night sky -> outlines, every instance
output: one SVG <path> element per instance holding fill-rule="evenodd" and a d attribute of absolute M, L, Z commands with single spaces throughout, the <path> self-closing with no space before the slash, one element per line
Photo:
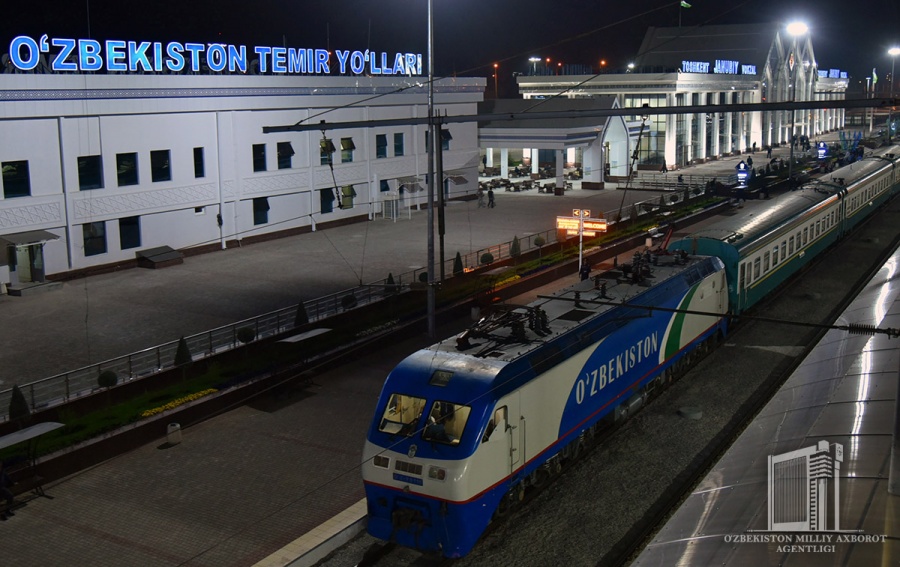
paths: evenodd
<path fill-rule="evenodd" d="M 155 0 L 144 2 L 101 0 L 47 0 L 6 6 L 0 28 L 0 53 L 7 53 L 11 37 L 22 34 L 37 38 L 46 33 L 51 37 L 220 43 L 254 46 L 286 46 L 293 47 L 427 53 L 427 0 L 258 0 L 253 2 L 230 0 Z M 678 26 L 678 1 L 538 0 L 433 0 L 435 28 L 435 74 L 492 77 L 494 63 L 498 63 L 501 95 L 516 96 L 512 72 L 526 72 L 530 55 L 597 68 L 604 58 L 608 68 L 623 68 L 637 53 L 648 26 Z M 798 18 L 809 24 L 819 66 L 850 71 L 852 79 L 863 81 L 875 66 L 882 87 L 892 65 L 886 49 L 900 43 L 900 0 L 797 0 L 753 0 L 726 2 L 719 0 L 688 0 L 693 7 L 680 10 L 683 25 L 754 23 L 784 24 Z"/>

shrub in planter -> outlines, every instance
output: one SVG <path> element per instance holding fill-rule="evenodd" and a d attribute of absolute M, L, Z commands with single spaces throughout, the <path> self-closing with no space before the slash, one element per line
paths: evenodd
<path fill-rule="evenodd" d="M 254 329 L 250 327 L 242 327 L 237 330 L 236 335 L 239 342 L 246 344 L 255 340 L 256 336 Z"/>
<path fill-rule="evenodd" d="M 454 276 L 458 276 L 464 273 L 464 269 L 462 261 L 460 252 L 457 252 L 454 261 L 453 268 L 452 272 Z"/>
<path fill-rule="evenodd" d="M 178 344 L 174 361 L 175 366 L 181 366 L 189 364 L 192 362 L 192 356 L 186 341 L 184 337 L 181 337 Z"/>
<path fill-rule="evenodd" d="M 302 301 L 298 303 L 295 319 L 294 326 L 299 327 L 305 325 L 309 323 L 309 318 L 303 302 Z"/>
<path fill-rule="evenodd" d="M 116 385 L 118 381 L 117 375 L 114 371 L 110 370 L 104 370 L 99 374 L 98 379 L 98 386 L 108 389 Z"/>
<path fill-rule="evenodd" d="M 18 385 L 14 385 L 11 394 L 9 406 L 9 417 L 11 421 L 23 424 L 30 416 L 30 408 L 24 395 Z"/>
<path fill-rule="evenodd" d="M 348 294 L 341 299 L 341 304 L 344 309 L 347 310 L 354 308 L 357 304 L 357 300 L 354 294 Z"/>

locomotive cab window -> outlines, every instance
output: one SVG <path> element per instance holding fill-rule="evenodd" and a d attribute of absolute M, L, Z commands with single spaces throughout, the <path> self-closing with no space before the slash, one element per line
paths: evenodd
<path fill-rule="evenodd" d="M 422 433 L 422 438 L 427 441 L 454 445 L 458 445 L 470 413 L 471 407 L 444 401 L 435 401 L 431 407 L 426 425 Z"/>
<path fill-rule="evenodd" d="M 410 436 L 417 430 L 417 425 L 426 405 L 425 399 L 401 394 L 392 394 L 384 411 L 379 428 L 379 431 L 394 435 L 398 434 Z"/>

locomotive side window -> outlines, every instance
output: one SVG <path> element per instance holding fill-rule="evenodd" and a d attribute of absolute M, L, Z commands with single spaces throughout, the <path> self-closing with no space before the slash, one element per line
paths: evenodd
<path fill-rule="evenodd" d="M 496 409 L 493 416 L 489 422 L 481 442 L 486 442 L 491 439 L 495 431 L 501 431 L 496 435 L 500 435 L 505 429 L 505 425 L 507 422 L 507 407 L 503 405 L 503 407 Z"/>
<path fill-rule="evenodd" d="M 788 254 L 791 255 L 794 253 L 794 238 L 795 237 L 791 236 L 788 241 L 788 246 L 789 244 L 788 250 Z"/>
<path fill-rule="evenodd" d="M 386 407 L 379 427 L 380 431 L 390 434 L 398 434 L 410 436 L 416 431 L 418 422 L 425 407 L 426 399 L 394 393 L 390 398 Z"/>
<path fill-rule="evenodd" d="M 760 267 L 761 259 L 758 257 L 754 259 L 754 264 L 753 277 L 754 281 L 760 277 Z"/>
<path fill-rule="evenodd" d="M 458 444 L 471 411 L 470 407 L 443 401 L 435 401 L 429 413 L 428 422 L 422 434 L 423 440 L 454 445 Z"/>

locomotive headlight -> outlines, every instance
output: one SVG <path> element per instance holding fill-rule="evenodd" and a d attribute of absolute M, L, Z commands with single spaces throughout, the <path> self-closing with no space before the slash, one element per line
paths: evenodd
<path fill-rule="evenodd" d="M 429 478 L 440 481 L 444 481 L 446 477 L 446 469 L 435 466 L 431 466 L 429 469 Z"/>

